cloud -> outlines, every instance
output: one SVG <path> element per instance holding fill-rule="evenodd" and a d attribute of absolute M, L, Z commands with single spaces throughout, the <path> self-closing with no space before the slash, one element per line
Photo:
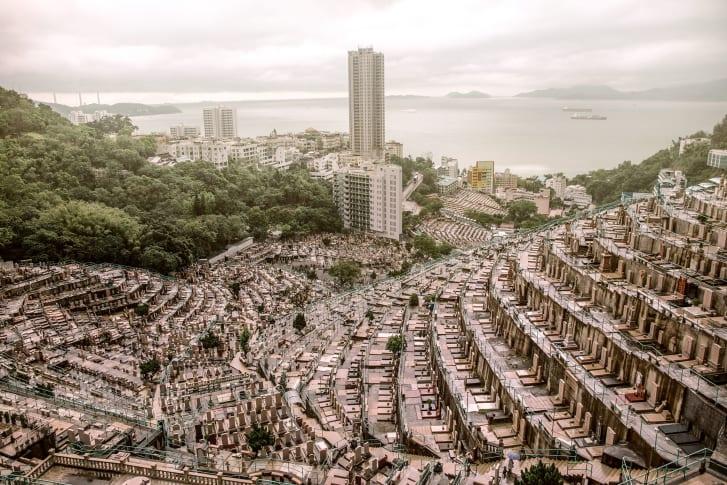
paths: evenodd
<path fill-rule="evenodd" d="M 584 83 L 608 84 L 621 89 L 635 89 L 727 77 L 727 35 L 722 24 L 727 17 L 727 3 L 722 0 L 696 0 L 687 6 L 680 0 L 643 1 L 617 0 L 599 2 L 536 0 L 451 0 L 446 2 L 421 0 L 373 1 L 298 0 L 271 2 L 247 1 L 206 1 L 147 2 L 139 0 L 120 2 L 29 0 L 1 0 L 3 15 L 0 19 L 0 84 L 26 91 L 230 92 L 251 93 L 259 92 L 346 93 L 346 50 L 370 44 L 386 54 L 387 90 L 391 93 L 441 94 L 454 89 L 476 89 L 504 96 L 528 89 Z"/>

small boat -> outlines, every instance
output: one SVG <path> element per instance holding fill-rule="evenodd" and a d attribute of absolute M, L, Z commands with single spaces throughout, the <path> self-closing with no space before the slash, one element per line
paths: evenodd
<path fill-rule="evenodd" d="M 570 118 L 576 120 L 606 120 L 607 118 L 606 116 L 594 114 L 590 114 L 581 112 L 578 112 L 571 115 Z"/>
<path fill-rule="evenodd" d="M 581 108 L 564 106 L 563 108 L 562 106 L 562 111 L 567 112 L 590 112 L 593 110 L 590 108 Z"/>

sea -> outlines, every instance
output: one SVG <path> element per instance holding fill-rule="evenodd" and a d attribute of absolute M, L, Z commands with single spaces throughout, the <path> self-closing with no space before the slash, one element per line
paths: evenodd
<path fill-rule="evenodd" d="M 727 102 L 683 102 L 616 100 L 568 101 L 540 98 L 499 97 L 457 99 L 453 98 L 404 96 L 386 98 L 386 138 L 402 142 L 405 154 L 416 156 L 430 156 L 436 163 L 443 155 L 459 159 L 460 168 L 471 166 L 478 160 L 494 160 L 497 172 L 508 168 L 519 175 L 542 175 L 561 172 L 569 176 L 595 169 L 614 167 L 624 161 L 639 162 L 683 136 L 702 130 L 708 131 L 727 114 Z M 133 121 L 141 133 L 168 132 L 170 126 L 183 123 L 188 126 L 202 126 L 202 107 L 214 105 L 234 106 L 237 110 L 239 135 L 245 137 L 266 135 L 275 130 L 279 133 L 297 132 L 310 128 L 329 131 L 348 131 L 348 103 L 346 98 L 267 101 L 208 102 L 176 104 L 182 113 L 133 117 Z M 592 113 L 606 116 L 607 120 L 571 120 L 571 113 L 562 110 L 564 106 L 592 109 Z"/>

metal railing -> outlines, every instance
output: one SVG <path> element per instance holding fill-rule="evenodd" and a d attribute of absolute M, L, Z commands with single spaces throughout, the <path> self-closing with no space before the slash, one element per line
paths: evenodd
<path fill-rule="evenodd" d="M 706 464 L 712 453 L 711 449 L 705 448 L 693 453 L 680 457 L 673 461 L 654 469 L 641 470 L 634 472 L 626 459 L 623 459 L 621 469 L 621 481 L 618 485 L 665 485 L 677 480 L 683 480 L 692 474 L 698 472 L 702 466 Z"/>

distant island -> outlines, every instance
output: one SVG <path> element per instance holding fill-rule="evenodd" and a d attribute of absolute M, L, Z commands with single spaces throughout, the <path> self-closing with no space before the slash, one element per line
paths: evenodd
<path fill-rule="evenodd" d="M 386 98 L 400 98 L 404 99 L 411 98 L 428 98 L 429 96 L 422 95 L 406 94 L 404 95 L 386 95 Z"/>
<path fill-rule="evenodd" d="M 476 90 L 473 90 L 468 92 L 460 92 L 454 91 L 447 94 L 446 97 L 453 98 L 490 98 L 490 95 Z"/>
<path fill-rule="evenodd" d="M 136 103 L 97 104 L 97 103 L 88 104 L 78 107 L 69 106 L 56 103 L 40 102 L 38 103 L 48 105 L 51 109 L 64 116 L 68 116 L 71 111 L 81 110 L 85 113 L 91 113 L 104 110 L 112 114 L 118 114 L 126 116 L 136 116 L 166 114 L 180 113 L 182 111 L 172 104 L 150 105 Z"/>
<path fill-rule="evenodd" d="M 662 88 L 656 88 L 640 91 L 620 91 L 605 85 L 582 85 L 565 88 L 550 88 L 521 93 L 515 96 L 520 97 L 548 98 L 561 99 L 608 99 L 686 101 L 727 101 L 727 78 L 703 83 L 688 84 Z"/>

